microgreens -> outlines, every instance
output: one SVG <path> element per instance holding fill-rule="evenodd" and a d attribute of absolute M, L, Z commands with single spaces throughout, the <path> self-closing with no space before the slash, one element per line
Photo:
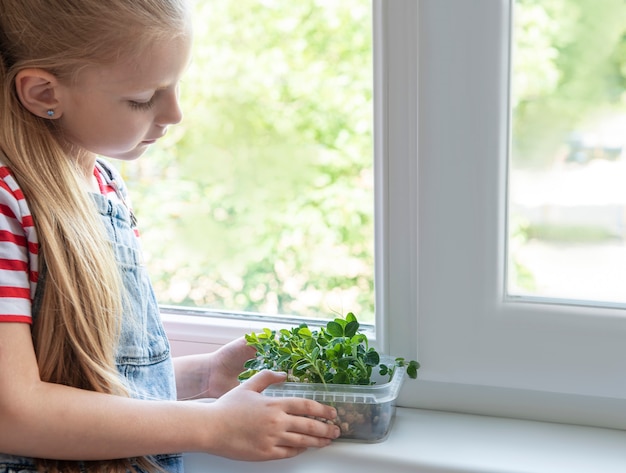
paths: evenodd
<path fill-rule="evenodd" d="M 239 380 L 244 380 L 264 369 L 287 372 L 289 381 L 295 382 L 333 384 L 366 385 L 374 384 L 371 379 L 373 369 L 377 367 L 381 376 L 387 376 L 391 379 L 397 366 L 406 366 L 407 375 L 411 378 L 416 378 L 419 363 L 415 361 L 406 362 L 404 358 L 395 358 L 393 365 L 381 363 L 379 354 L 369 343 L 366 335 L 359 332 L 360 325 L 355 315 L 350 311 L 344 318 L 336 318 L 317 330 L 312 330 L 304 323 L 290 329 L 283 329 L 278 332 L 265 328 L 259 333 L 250 333 L 245 336 L 247 343 L 257 349 L 257 356 L 247 361 L 244 366 L 246 370 L 239 375 Z"/>

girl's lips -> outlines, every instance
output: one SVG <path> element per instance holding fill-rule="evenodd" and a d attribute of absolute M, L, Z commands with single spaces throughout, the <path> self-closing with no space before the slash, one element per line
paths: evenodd
<path fill-rule="evenodd" d="M 144 144 L 148 145 L 153 144 L 157 141 L 164 136 L 165 136 L 165 133 L 163 133 L 163 134 L 153 139 L 150 139 L 142 141 L 142 144 Z"/>

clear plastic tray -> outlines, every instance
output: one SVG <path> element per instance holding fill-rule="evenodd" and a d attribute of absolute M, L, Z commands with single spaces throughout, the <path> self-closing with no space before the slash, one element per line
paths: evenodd
<path fill-rule="evenodd" d="M 405 376 L 405 367 L 396 367 L 392 379 L 388 381 L 388 376 L 381 377 L 378 373 L 378 368 L 373 368 L 372 379 L 376 384 L 368 386 L 362 386 L 313 383 L 298 383 L 288 382 L 272 385 L 263 391 L 264 395 L 275 397 L 296 397 L 312 399 L 337 408 L 338 416 L 335 423 L 341 428 L 342 432 L 340 439 L 364 442 L 379 442 L 385 439 L 389 433 L 395 414 L 396 401 Z M 381 363 L 392 364 L 395 360 L 390 357 L 381 357 Z"/>

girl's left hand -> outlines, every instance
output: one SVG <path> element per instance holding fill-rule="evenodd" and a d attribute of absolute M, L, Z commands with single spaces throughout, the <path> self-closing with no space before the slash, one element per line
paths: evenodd
<path fill-rule="evenodd" d="M 204 398 L 218 398 L 240 384 L 237 377 L 244 369 L 244 363 L 255 356 L 256 352 L 255 348 L 247 345 L 245 338 L 241 337 L 230 342 L 212 353 L 196 355 L 191 355 L 174 358 L 178 396 L 180 400 Z"/>
<path fill-rule="evenodd" d="M 256 355 L 256 348 L 247 345 L 245 338 L 241 337 L 223 346 L 213 354 L 208 380 L 212 397 L 219 397 L 240 384 L 238 376 L 244 369 L 244 363 Z"/>

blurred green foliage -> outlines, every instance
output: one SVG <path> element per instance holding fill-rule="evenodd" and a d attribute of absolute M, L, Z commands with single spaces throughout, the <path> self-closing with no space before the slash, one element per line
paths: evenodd
<path fill-rule="evenodd" d="M 512 106 L 514 115 L 512 135 L 512 151 L 516 166 L 545 167 L 552 164 L 555 156 L 568 138 L 568 134 L 599 113 L 624 113 L 626 76 L 626 3 L 622 0 L 516 0 L 514 14 L 514 62 L 512 78 L 513 97 Z"/>
<path fill-rule="evenodd" d="M 317 317 L 321 314 L 358 312 L 363 322 L 373 322 L 374 305 L 371 3 L 367 0 L 195 0 L 195 48 L 193 62 L 180 87 L 185 120 L 171 129 L 166 139 L 137 162 L 121 164 L 140 222 L 146 255 L 161 304 Z M 513 152 L 517 166 L 544 166 L 551 164 L 567 133 L 578 126 L 591 109 L 624 107 L 626 74 L 626 1 L 616 0 L 517 0 L 515 11 L 513 90 Z"/>
<path fill-rule="evenodd" d="M 553 169 L 568 161 L 584 164 L 595 156 L 605 159 L 616 159 L 623 149 L 605 149 L 613 143 L 596 143 L 594 149 L 583 149 L 585 145 L 580 141 L 586 133 L 592 135 L 604 123 L 614 122 L 621 116 L 626 116 L 626 2 L 619 0 L 516 0 L 514 14 L 512 85 L 512 141 L 510 171 L 523 170 L 539 171 Z M 614 238 L 610 230 L 581 218 L 576 224 L 552 221 L 545 210 L 545 221 L 526 222 L 522 224 L 515 215 L 509 215 L 509 276 L 515 285 L 536 294 L 536 274 L 517 260 L 517 250 L 533 239 L 550 246 L 559 247 L 564 244 L 588 245 L 589 250 Z M 587 191 L 581 188 L 581 195 Z"/>
<path fill-rule="evenodd" d="M 358 311 L 363 321 L 373 321 L 374 305 L 373 270 L 373 205 L 371 7 L 368 1 L 239 1 L 213 0 L 196 2 L 194 60 L 181 85 L 181 101 L 185 116 L 183 123 L 171 129 L 167 139 L 138 162 L 125 165 L 124 171 L 139 219 L 147 257 L 160 303 L 314 317 L 333 312 Z"/>

